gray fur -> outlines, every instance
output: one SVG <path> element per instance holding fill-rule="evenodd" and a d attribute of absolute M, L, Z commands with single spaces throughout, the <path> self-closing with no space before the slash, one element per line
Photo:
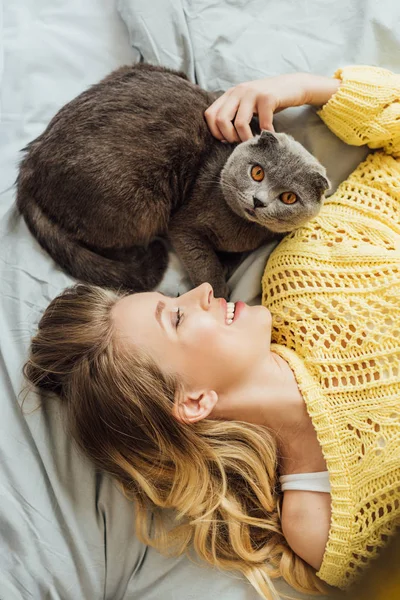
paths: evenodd
<path fill-rule="evenodd" d="M 32 233 L 58 264 L 77 279 L 102 286 L 138 291 L 154 289 L 160 281 L 168 263 L 168 245 L 172 244 L 187 270 L 194 286 L 206 281 L 212 284 L 216 295 L 227 297 L 226 266 L 246 252 L 255 249 L 267 241 L 281 237 L 317 214 L 321 206 L 324 191 L 329 186 L 324 169 L 303 147 L 287 135 L 264 132 L 244 144 L 222 144 L 211 135 L 204 118 L 204 112 L 217 96 L 189 82 L 183 74 L 160 67 L 140 64 L 120 68 L 63 107 L 40 136 L 30 143 L 21 164 L 17 184 L 17 205 Z M 277 197 L 281 191 L 294 191 L 301 200 L 293 206 L 284 206 Z M 265 180 L 257 185 L 248 174 L 253 163 L 261 165 L 266 172 Z M 265 206 L 251 211 L 256 196 Z M 253 122 L 253 132 L 260 133 L 256 126 Z"/>
<path fill-rule="evenodd" d="M 233 152 L 227 161 L 221 173 L 221 182 L 225 200 L 233 211 L 240 216 L 278 233 L 287 233 L 302 225 L 317 215 L 321 206 L 321 188 L 327 185 L 326 170 L 302 145 L 286 134 L 263 131 L 261 135 L 239 145 Z M 249 174 L 253 164 L 259 164 L 264 170 L 266 175 L 262 182 L 255 182 Z M 293 191 L 300 199 L 293 205 L 286 205 L 278 198 L 284 191 Z M 266 206 L 254 209 L 254 198 Z M 251 209 L 255 214 L 249 214 Z"/>

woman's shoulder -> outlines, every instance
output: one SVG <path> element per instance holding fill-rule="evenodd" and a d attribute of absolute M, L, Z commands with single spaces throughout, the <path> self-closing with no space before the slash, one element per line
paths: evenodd
<path fill-rule="evenodd" d="M 320 568 L 328 539 L 331 519 L 331 497 L 329 493 L 316 492 L 297 490 L 289 490 L 284 493 L 281 522 L 283 533 L 287 542 L 294 552 L 317 570 Z"/>

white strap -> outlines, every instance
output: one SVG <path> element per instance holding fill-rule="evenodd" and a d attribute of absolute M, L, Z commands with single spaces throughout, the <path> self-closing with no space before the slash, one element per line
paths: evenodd
<path fill-rule="evenodd" d="M 279 478 L 282 491 L 295 490 L 321 492 L 330 493 L 331 489 L 329 478 L 329 471 L 323 471 L 325 472 L 304 473 L 284 475 Z"/>

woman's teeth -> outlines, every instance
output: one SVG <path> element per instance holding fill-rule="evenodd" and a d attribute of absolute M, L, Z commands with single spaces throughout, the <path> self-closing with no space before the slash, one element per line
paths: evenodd
<path fill-rule="evenodd" d="M 226 324 L 229 325 L 232 323 L 234 315 L 235 309 L 235 303 L 233 302 L 227 302 L 227 309 Z"/>

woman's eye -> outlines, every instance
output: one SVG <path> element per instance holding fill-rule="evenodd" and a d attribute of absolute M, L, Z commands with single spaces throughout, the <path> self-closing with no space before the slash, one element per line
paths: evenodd
<path fill-rule="evenodd" d="M 176 312 L 176 317 L 175 326 L 177 329 L 181 321 L 182 315 L 182 313 L 180 309 L 178 308 Z"/>

